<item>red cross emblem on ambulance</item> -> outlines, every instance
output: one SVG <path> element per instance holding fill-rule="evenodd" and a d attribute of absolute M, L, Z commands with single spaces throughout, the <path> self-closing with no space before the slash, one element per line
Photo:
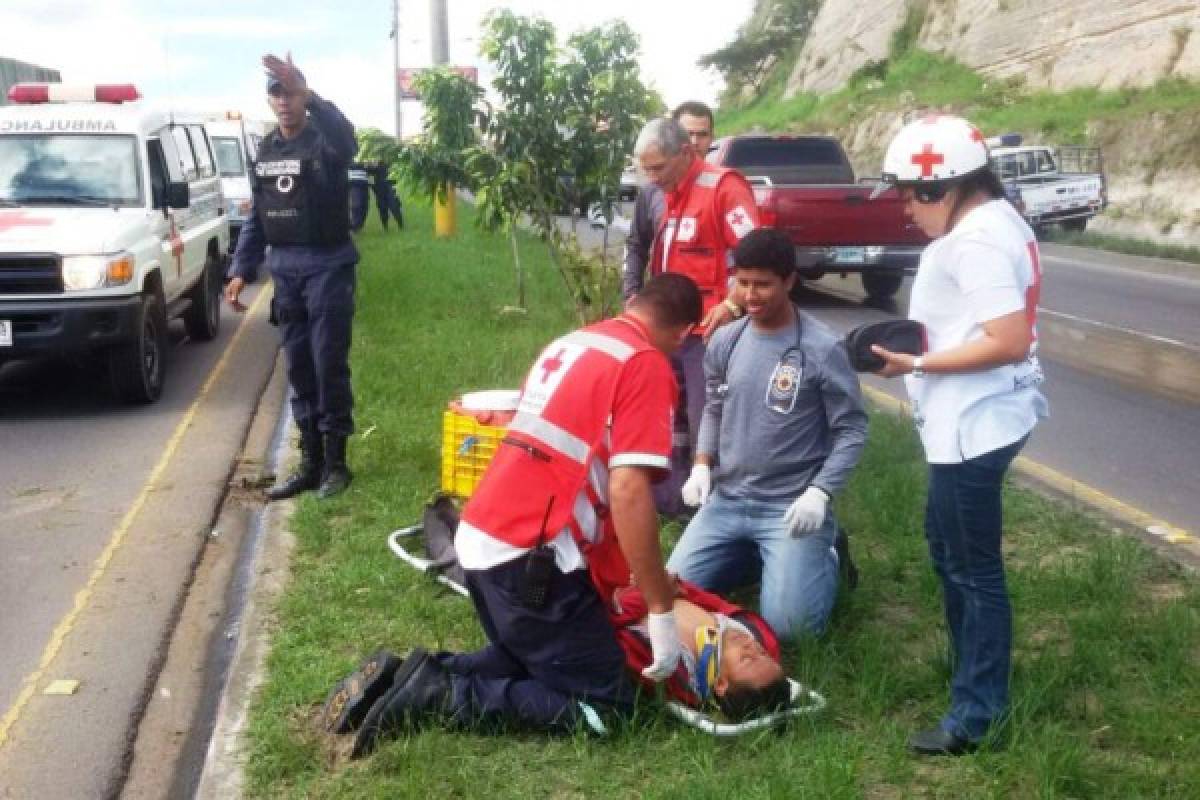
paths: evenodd
<path fill-rule="evenodd" d="M 184 243 L 182 237 L 179 235 L 174 217 L 170 218 L 170 234 L 164 241 L 170 244 L 170 250 L 176 266 L 177 272 L 181 274 L 183 270 L 183 265 Z"/>
<path fill-rule="evenodd" d="M 29 216 L 27 212 L 22 210 L 14 213 L 0 214 L 0 233 L 3 233 L 14 227 L 41 226 L 47 226 L 52 224 L 54 220 L 47 218 L 40 218 Z"/>

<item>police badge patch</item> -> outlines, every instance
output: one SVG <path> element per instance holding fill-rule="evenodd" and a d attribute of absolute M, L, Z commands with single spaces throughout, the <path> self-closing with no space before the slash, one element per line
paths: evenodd
<path fill-rule="evenodd" d="M 787 363 L 779 363 L 772 372 L 767 391 L 765 401 L 768 408 L 780 413 L 790 413 L 795 405 L 800 385 L 801 373 L 795 366 Z"/>

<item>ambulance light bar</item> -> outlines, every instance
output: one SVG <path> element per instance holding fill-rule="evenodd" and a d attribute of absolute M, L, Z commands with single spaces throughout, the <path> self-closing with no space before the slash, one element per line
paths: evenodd
<path fill-rule="evenodd" d="M 65 103 L 72 102 L 103 102 L 119 104 L 138 100 L 141 96 L 136 87 L 131 84 L 109 84 L 89 86 L 67 85 L 59 83 L 18 83 L 8 90 L 8 100 L 15 104 Z"/>

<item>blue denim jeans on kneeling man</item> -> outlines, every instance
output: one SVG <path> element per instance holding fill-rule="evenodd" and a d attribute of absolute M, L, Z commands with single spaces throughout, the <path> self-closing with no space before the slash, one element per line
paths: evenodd
<path fill-rule="evenodd" d="M 691 521 L 669 559 L 667 569 L 707 590 L 722 594 L 761 581 L 759 612 L 782 640 L 824 632 L 834 603 L 839 578 L 837 557 L 833 547 L 838 525 L 831 509 L 818 530 L 792 538 L 783 517 L 792 501 L 765 501 L 728 497 L 717 488 Z"/>

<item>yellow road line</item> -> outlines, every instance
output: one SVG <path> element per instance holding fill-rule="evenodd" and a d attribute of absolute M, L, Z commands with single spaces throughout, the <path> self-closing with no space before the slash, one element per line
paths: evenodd
<path fill-rule="evenodd" d="M 84 587 L 76 593 L 73 607 L 59 622 L 53 632 L 36 669 L 24 679 L 22 690 L 13 705 L 0 721 L 0 747 L 6 742 L 9 732 L 34 694 L 47 669 L 59 652 L 67 636 L 72 630 L 82 612 L 89 602 L 95 587 L 123 542 L 150 494 L 166 469 L 201 404 L 224 369 L 248 325 L 244 323 L 239 327 L 227 348 L 172 434 L 159 460 L 155 465 L 141 491 L 118 525 L 108 543 L 98 558 Z M 247 320 L 259 307 L 265 298 L 272 293 L 266 284 L 246 314 Z"/>
<path fill-rule="evenodd" d="M 1013 465 L 1017 470 L 1046 485 L 1054 491 L 1080 500 L 1099 509 L 1103 512 L 1140 528 L 1174 545 L 1195 545 L 1200 543 L 1196 536 L 1183 529 L 1172 525 L 1144 511 L 1074 479 L 1026 456 L 1019 456 Z M 911 416 L 910 405 L 872 386 L 862 386 L 863 393 L 873 402 L 891 413 Z"/>

